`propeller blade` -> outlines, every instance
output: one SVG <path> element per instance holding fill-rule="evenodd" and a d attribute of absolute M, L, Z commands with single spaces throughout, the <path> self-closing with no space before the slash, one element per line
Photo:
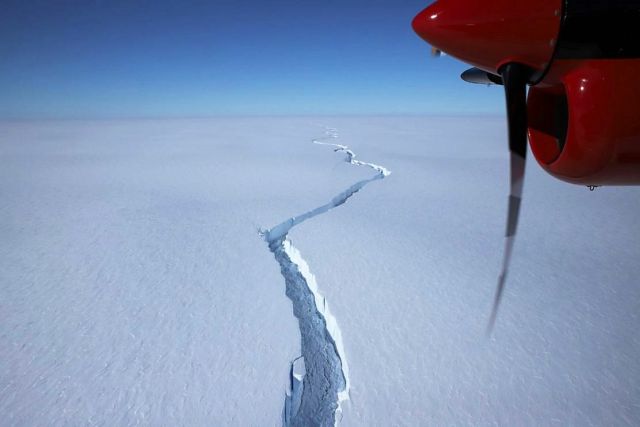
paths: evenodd
<path fill-rule="evenodd" d="M 471 83 L 478 84 L 491 85 L 495 84 L 500 85 L 504 84 L 501 77 L 484 71 L 480 69 L 474 67 L 463 72 L 460 77 L 465 81 Z"/>
<path fill-rule="evenodd" d="M 515 63 L 511 63 L 504 66 L 501 72 L 502 79 L 504 83 L 508 126 L 508 133 L 510 156 L 510 191 L 508 207 L 505 242 L 502 270 L 498 282 L 492 311 L 488 326 L 488 335 L 490 335 L 494 327 L 509 267 L 517 228 L 523 188 L 527 148 L 527 121 L 526 88 L 530 72 L 525 66 Z"/>

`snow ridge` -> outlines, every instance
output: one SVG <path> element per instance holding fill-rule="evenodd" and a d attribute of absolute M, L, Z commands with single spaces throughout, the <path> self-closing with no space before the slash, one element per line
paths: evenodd
<path fill-rule="evenodd" d="M 301 335 L 301 355 L 290 364 L 290 383 L 286 393 L 283 414 L 283 427 L 304 426 L 328 426 L 337 424 L 336 414 L 340 414 L 342 402 L 349 400 L 349 372 L 342 339 L 341 331 L 335 318 L 330 311 L 326 299 L 320 294 L 316 280 L 305 260 L 287 237 L 291 229 L 301 223 L 341 205 L 370 182 L 387 177 L 391 172 L 382 166 L 357 160 L 355 153 L 346 146 L 325 141 L 339 137 L 335 128 L 327 128 L 324 137 L 312 139 L 313 144 L 332 146 L 335 152 L 344 152 L 346 156 L 345 161 L 353 165 L 367 167 L 375 170 L 377 174 L 371 178 L 359 181 L 334 197 L 329 202 L 300 215 L 291 217 L 272 228 L 261 232 L 280 266 L 286 285 L 286 295 L 292 300 L 294 315 L 298 318 Z"/>

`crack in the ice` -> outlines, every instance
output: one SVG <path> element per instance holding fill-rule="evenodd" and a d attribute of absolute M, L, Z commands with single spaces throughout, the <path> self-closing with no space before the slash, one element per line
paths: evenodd
<path fill-rule="evenodd" d="M 311 272 L 307 263 L 288 238 L 288 234 L 292 228 L 309 219 L 322 214 L 345 203 L 348 199 L 371 182 L 388 176 L 391 172 L 382 166 L 357 160 L 355 153 L 346 146 L 325 141 L 338 137 L 336 129 L 328 128 L 325 133 L 326 137 L 313 139 L 314 144 L 332 146 L 335 152 L 343 152 L 347 155 L 345 161 L 353 165 L 369 167 L 378 172 L 375 176 L 357 182 L 333 198 L 327 203 L 300 215 L 289 218 L 272 228 L 261 232 L 280 266 L 286 285 L 286 295 L 292 300 L 294 315 L 298 318 L 301 335 L 301 356 L 291 362 L 290 375 L 290 382 L 286 395 L 283 413 L 283 423 L 284 427 L 305 426 L 329 426 L 337 424 L 336 416 L 341 410 L 341 404 L 349 399 L 349 374 L 340 329 L 335 318 L 331 313 L 325 298 L 320 294 L 315 277 Z"/>

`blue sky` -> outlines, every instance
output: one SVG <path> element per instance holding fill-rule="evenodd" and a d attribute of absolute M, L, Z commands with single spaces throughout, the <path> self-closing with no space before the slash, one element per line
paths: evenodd
<path fill-rule="evenodd" d="M 410 25 L 413 16 L 426 6 L 428 1 L 400 0 L 248 1 L 244 0 L 206 1 L 79 1 L 4 1 L 0 17 L 0 118 L 64 117 L 198 116 L 229 114 L 403 114 L 497 113 L 504 109 L 501 88 L 465 84 L 458 78 L 466 65 L 447 56 L 434 61 L 429 55 L 429 47 L 414 34 Z"/>

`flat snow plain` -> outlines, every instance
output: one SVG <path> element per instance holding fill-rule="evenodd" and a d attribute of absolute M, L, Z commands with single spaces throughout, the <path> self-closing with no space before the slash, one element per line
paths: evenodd
<path fill-rule="evenodd" d="M 392 175 L 371 182 L 342 205 L 296 226 L 288 235 L 306 261 L 339 326 L 349 369 L 350 398 L 341 405 L 340 426 L 439 425 L 640 425 L 640 280 L 640 191 L 636 188 L 600 188 L 593 192 L 552 179 L 531 160 L 527 171 L 521 221 L 508 282 L 494 334 L 487 340 L 485 332 L 500 264 L 506 212 L 508 157 L 503 117 L 281 117 L 164 120 L 0 122 L 0 411 L 3 425 L 281 425 L 290 364 L 300 353 L 300 333 L 277 261 L 258 232 L 322 205 L 357 182 L 375 176 L 375 171 L 344 162 L 345 155 L 310 141 L 324 135 L 325 127 L 337 128 L 340 138 L 332 142 L 349 146 L 361 160 L 386 167 Z"/>

